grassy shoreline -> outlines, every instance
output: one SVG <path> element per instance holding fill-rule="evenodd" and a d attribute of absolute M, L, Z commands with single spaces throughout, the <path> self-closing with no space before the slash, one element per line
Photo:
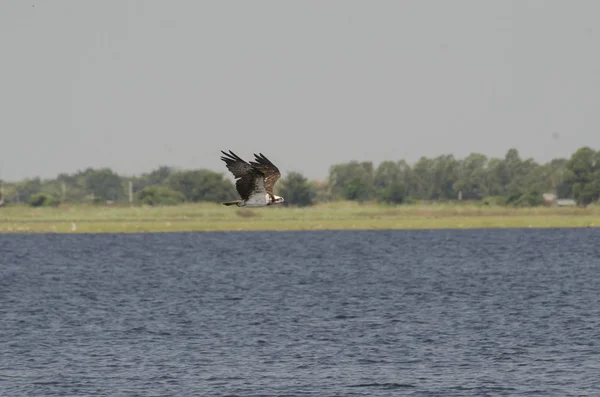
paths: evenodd
<path fill-rule="evenodd" d="M 391 229 L 454 229 L 477 228 L 551 228 L 600 227 L 600 206 L 591 206 L 587 208 L 552 208 L 542 207 L 528 208 L 492 207 L 469 203 L 427 204 L 394 206 L 374 204 L 360 204 L 352 202 L 336 202 L 301 208 L 273 207 L 269 208 L 247 209 L 204 203 L 165 207 L 67 205 L 56 208 L 34 208 L 26 206 L 9 206 L 0 209 L 0 233 L 130 233 L 191 231 L 312 230 Z"/>

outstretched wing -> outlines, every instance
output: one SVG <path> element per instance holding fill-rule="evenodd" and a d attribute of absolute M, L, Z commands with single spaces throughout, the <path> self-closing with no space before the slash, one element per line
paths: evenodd
<path fill-rule="evenodd" d="M 242 199 L 247 200 L 260 183 L 259 179 L 263 178 L 261 171 L 245 161 L 231 151 L 228 153 L 221 151 L 225 156 L 220 157 L 225 162 L 228 169 L 233 175 L 237 179 L 236 184 L 236 188 Z"/>
<path fill-rule="evenodd" d="M 279 169 L 269 160 L 261 153 L 258 155 L 254 154 L 255 158 L 255 162 L 250 162 L 251 165 L 259 170 L 264 174 L 265 178 L 265 187 L 268 194 L 273 195 L 273 188 L 275 184 L 281 176 Z"/>

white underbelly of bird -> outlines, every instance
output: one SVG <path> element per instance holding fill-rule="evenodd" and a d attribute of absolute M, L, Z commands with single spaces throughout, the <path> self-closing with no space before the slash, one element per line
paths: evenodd
<path fill-rule="evenodd" d="M 268 194 L 262 195 L 257 194 L 247 199 L 249 200 L 242 201 L 241 206 L 252 207 L 260 207 L 267 206 L 270 200 L 269 201 L 269 196 Z"/>

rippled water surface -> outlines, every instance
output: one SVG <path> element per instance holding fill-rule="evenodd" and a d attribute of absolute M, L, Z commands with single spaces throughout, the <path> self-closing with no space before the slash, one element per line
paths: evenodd
<path fill-rule="evenodd" d="M 526 230 L 263 232 L 146 234 L 134 235 L 0 235 L 0 396 L 544 396 L 600 395 L 600 229 Z"/>

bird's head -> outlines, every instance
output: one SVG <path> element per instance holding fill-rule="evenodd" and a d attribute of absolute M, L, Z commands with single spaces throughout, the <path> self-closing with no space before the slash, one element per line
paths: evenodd
<path fill-rule="evenodd" d="M 273 204 L 277 204 L 282 203 L 285 201 L 283 197 L 275 195 L 274 194 L 274 199 Z"/>

